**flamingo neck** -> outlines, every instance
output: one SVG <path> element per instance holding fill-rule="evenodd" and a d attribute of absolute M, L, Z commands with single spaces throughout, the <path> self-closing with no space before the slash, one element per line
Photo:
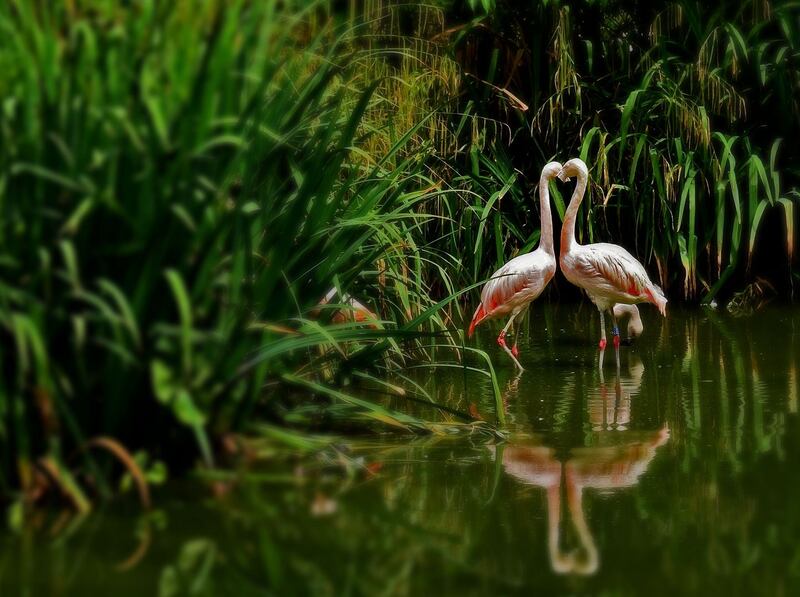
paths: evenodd
<path fill-rule="evenodd" d="M 562 254 L 572 249 L 573 245 L 576 244 L 575 239 L 575 220 L 587 186 L 588 178 L 584 172 L 577 175 L 577 183 L 566 212 L 562 227 L 561 238 L 561 250 Z"/>
<path fill-rule="evenodd" d="M 540 215 L 541 223 L 541 233 L 539 246 L 549 255 L 554 256 L 553 239 L 553 228 L 551 212 L 549 186 L 549 178 L 545 176 L 541 176 L 539 183 Z"/>
<path fill-rule="evenodd" d="M 641 331 L 643 327 L 643 325 L 640 314 L 638 308 L 633 308 L 631 315 L 631 322 L 637 329 Z"/>

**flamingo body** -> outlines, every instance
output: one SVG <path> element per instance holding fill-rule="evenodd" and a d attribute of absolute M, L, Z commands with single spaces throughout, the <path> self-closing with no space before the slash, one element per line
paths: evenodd
<path fill-rule="evenodd" d="M 556 269 L 556 259 L 540 248 L 533 252 L 518 256 L 504 265 L 493 274 L 481 293 L 481 302 L 476 310 L 470 325 L 468 334 L 471 338 L 476 326 L 483 321 L 505 317 L 516 311 L 521 311 L 539 296 L 553 277 Z"/>
<path fill-rule="evenodd" d="M 615 244 L 603 243 L 580 245 L 575 238 L 575 219 L 588 182 L 588 169 L 582 160 L 575 158 L 568 161 L 558 175 L 563 182 L 574 176 L 578 181 L 565 216 L 561 235 L 560 266 L 567 280 L 584 290 L 600 312 L 601 336 L 599 344 L 601 352 L 600 363 L 602 368 L 602 352 L 606 347 L 605 329 L 603 313 L 610 310 L 617 304 L 633 304 L 647 302 L 654 304 L 662 315 L 666 315 L 666 298 L 660 288 L 652 282 L 642 264 L 625 249 Z M 616 315 L 612 310 L 614 342 L 619 369 L 619 330 L 616 324 Z"/>
<path fill-rule="evenodd" d="M 375 329 L 377 329 L 378 316 L 362 303 L 345 292 L 341 298 L 342 308 L 335 311 L 331 319 L 331 323 L 338 324 L 351 323 L 353 322 L 366 324 Z M 320 312 L 319 306 L 327 305 L 331 303 L 338 292 L 337 287 L 332 287 L 320 301 L 317 308 L 311 311 L 311 315 L 316 317 Z"/>
<path fill-rule="evenodd" d="M 562 252 L 560 262 L 561 268 L 565 276 L 571 283 L 584 289 L 592 301 L 599 309 L 608 310 L 618 303 L 630 305 L 645 302 L 649 302 L 655 305 L 664 316 L 667 300 L 658 286 L 651 282 L 643 266 L 623 247 L 608 243 L 596 243 L 588 245 L 574 245 L 569 252 Z"/>

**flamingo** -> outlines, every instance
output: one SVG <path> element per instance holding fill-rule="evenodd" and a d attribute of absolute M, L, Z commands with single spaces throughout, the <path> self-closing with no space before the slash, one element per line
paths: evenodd
<path fill-rule="evenodd" d="M 333 324 L 341 324 L 350 322 L 367 324 L 370 328 L 377 329 L 378 316 L 359 301 L 345 292 L 341 297 L 341 302 L 342 308 L 335 311 L 331 320 Z M 316 308 L 311 311 L 311 316 L 316 317 L 320 314 L 320 307 L 330 304 L 338 293 L 337 287 L 332 287 L 319 302 Z"/>
<path fill-rule="evenodd" d="M 565 574 L 571 572 L 574 564 L 572 555 L 563 551 L 561 547 L 561 535 L 560 524 L 562 508 L 561 503 L 561 495 L 563 464 L 557 457 L 557 450 L 553 447 L 542 445 L 526 445 L 512 445 L 504 448 L 494 447 L 496 458 L 500 457 L 506 473 L 527 485 L 539 487 L 546 490 L 547 514 L 547 543 L 551 566 L 556 573 Z"/>
<path fill-rule="evenodd" d="M 567 490 L 567 506 L 579 540 L 583 546 L 586 556 L 584 561 L 573 561 L 573 571 L 583 574 L 593 574 L 599 568 L 599 552 L 592 533 L 587 522 L 583 506 L 583 489 L 591 489 L 606 493 L 625 488 L 636 486 L 654 458 L 658 449 L 669 441 L 670 433 L 668 427 L 664 426 L 660 430 L 648 432 L 645 438 L 616 445 L 584 447 L 571 449 L 571 457 L 564 465 L 564 479 Z"/>
<path fill-rule="evenodd" d="M 539 296 L 556 273 L 556 260 L 553 245 L 553 232 L 548 184 L 550 180 L 556 177 L 563 168 L 559 162 L 550 162 L 544 166 L 540 176 L 539 185 L 541 223 L 541 236 L 539 245 L 536 250 L 516 257 L 494 272 L 482 290 L 481 301 L 474 314 L 469 327 L 468 336 L 471 337 L 476 326 L 483 321 L 511 315 L 497 338 L 497 342 L 513 360 L 521 373 L 524 369 L 517 358 L 519 354 L 516 341 L 512 349 L 508 348 L 505 339 L 506 333 L 516 317 L 521 313 Z"/>
<path fill-rule="evenodd" d="M 588 168 L 580 158 L 573 158 L 566 163 L 557 176 L 565 182 L 577 176 L 577 183 L 565 215 L 561 234 L 560 267 L 568 281 L 584 290 L 600 312 L 601 337 L 599 343 L 601 368 L 603 354 L 607 343 L 604 318 L 604 312 L 610 311 L 613 325 L 612 332 L 618 370 L 620 339 L 616 316 L 612 309 L 615 304 L 632 304 L 646 302 L 654 304 L 662 315 L 666 316 L 666 298 L 660 288 L 650 280 L 642 264 L 621 246 L 608 243 L 581 245 L 575 240 L 575 219 L 588 182 Z"/>
<path fill-rule="evenodd" d="M 627 327 L 627 337 L 620 342 L 624 345 L 631 345 L 635 339 L 639 337 L 643 332 L 643 325 L 638 308 L 634 305 L 622 304 L 618 304 L 613 307 L 613 313 L 619 323 L 626 317 L 630 317 Z"/>
<path fill-rule="evenodd" d="M 636 486 L 651 464 L 660 448 L 669 441 L 670 431 L 666 424 L 657 430 L 637 431 L 624 430 L 620 425 L 595 425 L 597 413 L 590 399 L 587 403 L 594 439 L 590 444 L 571 447 L 568 451 L 544 444 L 541 438 L 535 436 L 519 443 L 490 447 L 495 459 L 501 460 L 505 472 L 524 484 L 545 489 L 547 513 L 547 542 L 551 565 L 554 571 L 560 574 L 573 573 L 587 575 L 595 573 L 600 566 L 600 554 L 584 510 L 583 500 L 586 489 L 606 494 Z M 630 395 L 625 388 L 630 388 L 634 394 L 640 388 L 643 366 L 639 364 L 628 379 L 618 374 L 614 381 L 615 397 L 608 405 L 609 414 L 602 413 L 603 421 L 630 421 Z M 561 526 L 562 512 L 565 523 L 571 521 L 580 548 L 567 551 L 563 547 Z M 567 501 L 566 508 L 562 507 L 562 493 L 565 489 Z M 601 370 L 601 395 L 605 393 Z"/>

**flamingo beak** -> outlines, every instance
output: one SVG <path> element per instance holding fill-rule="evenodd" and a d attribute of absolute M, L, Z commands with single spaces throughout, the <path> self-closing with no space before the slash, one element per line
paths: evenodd
<path fill-rule="evenodd" d="M 624 346 L 632 346 L 634 342 L 634 338 L 633 337 L 629 337 L 621 340 L 621 344 Z"/>
<path fill-rule="evenodd" d="M 571 179 L 570 178 L 566 173 L 564 168 L 563 168 L 558 172 L 557 177 L 563 182 L 567 182 Z"/>

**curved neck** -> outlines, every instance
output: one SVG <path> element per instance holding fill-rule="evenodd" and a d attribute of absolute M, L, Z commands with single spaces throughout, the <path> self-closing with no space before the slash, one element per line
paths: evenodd
<path fill-rule="evenodd" d="M 582 505 L 582 495 L 583 487 L 574 480 L 567 478 L 568 486 L 567 490 L 568 504 L 573 524 L 584 550 L 586 558 L 584 562 L 574 562 L 572 570 L 578 573 L 585 574 L 590 574 L 596 571 L 599 563 L 599 554 L 591 532 L 586 521 Z"/>
<path fill-rule="evenodd" d="M 549 178 L 545 176 L 541 176 L 539 183 L 540 215 L 541 223 L 541 233 L 539 246 L 550 255 L 554 255 L 553 240 L 553 228 L 551 212 L 549 186 Z"/>
<path fill-rule="evenodd" d="M 587 186 L 588 178 L 586 174 L 579 173 L 577 177 L 577 183 L 571 198 L 570 203 L 566 211 L 561 234 L 561 250 L 562 254 L 566 251 L 570 250 L 575 242 L 575 222 L 577 214 Z"/>
<path fill-rule="evenodd" d="M 634 309 L 631 309 L 631 322 L 638 328 L 636 329 L 641 329 L 643 326 L 639 310 L 633 305 Z"/>

